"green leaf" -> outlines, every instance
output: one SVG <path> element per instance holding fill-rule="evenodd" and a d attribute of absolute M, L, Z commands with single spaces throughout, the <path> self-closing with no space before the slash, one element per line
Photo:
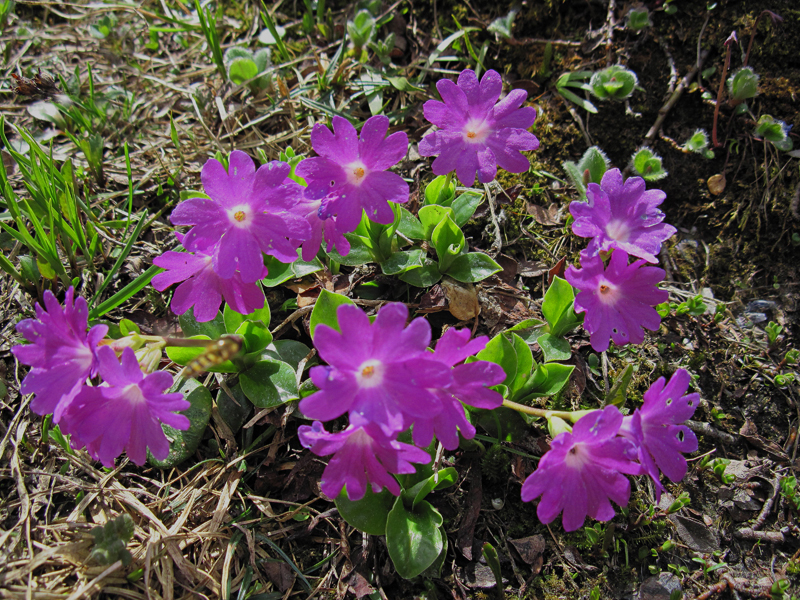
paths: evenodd
<path fill-rule="evenodd" d="M 369 263 L 373 260 L 373 255 L 370 242 L 367 238 L 353 233 L 343 234 L 350 244 L 350 251 L 345 257 L 336 251 L 327 252 L 327 255 L 333 260 L 343 265 L 350 266 L 358 266 Z"/>
<path fill-rule="evenodd" d="M 430 240 L 434 230 L 439 223 L 447 216 L 453 215 L 453 211 L 451 208 L 438 205 L 431 205 L 420 208 L 418 215 L 424 232 L 424 239 Z"/>
<path fill-rule="evenodd" d="M 184 380 L 177 390 L 171 388 L 171 391 L 179 391 L 190 404 L 188 409 L 180 413 L 188 418 L 190 423 L 189 428 L 184 431 L 177 430 L 162 423 L 162 427 L 167 437 L 171 440 L 169 453 L 166 459 L 160 461 L 156 459 L 148 452 L 148 462 L 153 466 L 164 469 L 174 467 L 194 454 L 201 441 L 210 417 L 212 408 L 212 398 L 209 390 L 193 379 Z"/>
<path fill-rule="evenodd" d="M 461 252 L 466 242 L 464 234 L 451 218 L 450 215 L 446 215 L 435 228 L 430 237 L 438 256 L 439 268 L 440 272 L 446 272 L 455 259 Z"/>
<path fill-rule="evenodd" d="M 222 389 L 218 390 L 216 402 L 221 417 L 235 435 L 246 421 L 253 409 L 253 405 L 247 398 L 242 390 L 240 382 L 229 388 L 233 399 Z"/>
<path fill-rule="evenodd" d="M 512 37 L 512 31 L 513 22 L 519 10 L 514 8 L 512 8 L 506 16 L 495 19 L 487 28 L 488 31 L 495 33 L 507 39 Z"/>
<path fill-rule="evenodd" d="M 455 258 L 450 266 L 447 270 L 447 274 L 458 281 L 465 283 L 475 283 L 483 280 L 502 269 L 492 258 L 485 254 L 478 252 L 471 252 L 459 256 Z"/>
<path fill-rule="evenodd" d="M 407 510 L 401 498 L 397 498 L 392 509 L 389 513 L 386 525 L 386 541 L 389 553 L 398 574 L 407 579 L 415 577 L 433 564 L 443 548 L 442 532 L 440 528 L 443 522 L 441 514 L 427 501 L 423 501 L 412 511 Z"/>
<path fill-rule="evenodd" d="M 549 329 L 547 323 L 538 319 L 526 319 L 507 329 L 506 332 L 514 332 L 518 335 L 528 344 L 532 344 L 536 342 L 538 338 Z"/>
<path fill-rule="evenodd" d="M 447 467 L 438 471 L 425 480 L 418 483 L 411 488 L 403 492 L 406 498 L 412 501 L 412 511 L 429 494 L 438 489 L 443 489 L 454 485 L 458 479 L 458 474 L 457 470 L 451 467 Z"/>
<path fill-rule="evenodd" d="M 240 324 L 235 333 L 244 338 L 245 352 L 250 353 L 259 352 L 268 346 L 272 341 L 273 337 L 267 326 L 260 321 L 253 321 L 247 320 Z"/>
<path fill-rule="evenodd" d="M 140 328 L 137 324 L 132 321 L 128 319 L 122 319 L 119 324 L 120 332 L 122 336 L 126 336 L 130 335 L 134 333 L 141 334 Z"/>
<path fill-rule="evenodd" d="M 258 408 L 270 408 L 299 398 L 295 370 L 286 362 L 271 360 L 261 360 L 240 375 L 240 382 L 243 391 L 250 401 Z"/>
<path fill-rule="evenodd" d="M 556 337 L 560 337 L 581 323 L 582 318 L 576 315 L 573 308 L 575 296 L 573 287 L 565 280 L 559 277 L 554 277 L 552 282 L 545 295 L 542 306 L 542 312 L 550 326 L 550 332 Z"/>
<path fill-rule="evenodd" d="M 281 360 L 289 364 L 297 371 L 300 361 L 306 357 L 310 353 L 311 349 L 307 345 L 295 340 L 279 340 L 274 343 Z M 306 368 L 310 367 L 307 363 Z"/>
<path fill-rule="evenodd" d="M 454 221 L 459 227 L 463 227 L 472 217 L 475 211 L 480 204 L 483 198 L 481 193 L 473 191 L 467 191 L 456 198 L 453 202 L 451 206 L 454 212 Z"/>
<path fill-rule="evenodd" d="M 422 267 L 403 272 L 399 274 L 399 278 L 403 281 L 413 286 L 424 288 L 430 287 L 440 280 L 442 275 L 438 267 L 437 263 L 429 259 L 425 258 Z"/>
<path fill-rule="evenodd" d="M 153 265 L 122 289 L 89 311 L 89 320 L 95 320 L 121 305 L 146 286 L 147 286 L 155 275 L 164 270 L 159 267 Z"/>
<path fill-rule="evenodd" d="M 520 394 L 523 400 L 539 397 L 553 396 L 560 392 L 567 383 L 571 374 L 575 367 L 558 363 L 544 363 L 538 365 L 532 377 L 529 379 L 527 384 Z"/>
<path fill-rule="evenodd" d="M 558 87 L 558 92 L 566 99 L 574 103 L 590 113 L 597 114 L 598 112 L 597 108 L 589 101 L 576 95 L 567 89 L 562 87 Z"/>
<path fill-rule="evenodd" d="M 506 374 L 506 378 L 501 384 L 511 387 L 517 375 L 517 369 L 518 359 L 516 351 L 511 341 L 502 332 L 490 340 L 484 349 L 479 352 L 476 356 L 477 360 L 483 360 L 495 363 L 501 366 Z"/>
<path fill-rule="evenodd" d="M 497 440 L 510 442 L 519 441 L 530 435 L 530 426 L 524 415 L 511 408 L 501 407 L 491 410 L 472 410 L 476 415 L 477 424 L 491 436 Z"/>
<path fill-rule="evenodd" d="M 425 188 L 425 205 L 438 205 L 450 207 L 455 195 L 455 182 L 451 180 L 448 185 L 448 189 L 443 191 L 444 184 L 447 176 L 441 175 L 433 179 Z"/>
<path fill-rule="evenodd" d="M 544 354 L 544 362 L 548 363 L 554 361 L 567 361 L 571 356 L 571 350 L 569 342 L 562 337 L 557 337 L 548 333 L 544 333 L 538 337 L 537 341 Z"/>
<path fill-rule="evenodd" d="M 178 364 L 184 366 L 207 351 L 207 347 L 198 347 L 166 346 L 165 351 L 170 360 Z M 239 372 L 240 368 L 230 361 L 225 361 L 217 365 L 204 369 L 209 372 L 228 373 L 235 373 Z M 187 339 L 201 339 L 211 341 L 209 337 L 204 335 L 195 335 Z"/>
<path fill-rule="evenodd" d="M 229 78 L 234 84 L 239 85 L 246 81 L 253 79 L 258 75 L 259 71 L 255 62 L 251 58 L 237 57 L 228 66 L 228 74 Z"/>
<path fill-rule="evenodd" d="M 385 79 L 394 87 L 398 90 L 403 92 L 420 91 L 424 91 L 423 89 L 415 86 L 409 82 L 407 78 L 403 77 L 394 77 L 386 76 Z"/>
<path fill-rule="evenodd" d="M 425 231 L 420 221 L 416 217 L 403 207 L 399 207 L 400 214 L 401 216 L 397 231 L 406 237 L 412 240 L 422 240 L 426 239 Z"/>
<path fill-rule="evenodd" d="M 223 315 L 219 312 L 213 321 L 199 323 L 194 319 L 193 308 L 178 317 L 178 321 L 185 336 L 190 337 L 204 336 L 210 339 L 217 339 L 227 333 L 224 322 Z"/>
<path fill-rule="evenodd" d="M 355 501 L 348 500 L 345 488 L 334 501 L 341 517 L 350 525 L 363 532 L 373 535 L 385 535 L 388 515 L 395 501 L 395 497 L 386 489 L 377 494 L 372 491 L 371 486 L 367 484 L 365 496 L 361 500 Z"/>
<path fill-rule="evenodd" d="M 311 262 L 306 262 L 299 258 L 301 252 L 298 248 L 298 260 L 292 263 L 282 263 L 272 256 L 268 257 L 265 263 L 268 270 L 268 276 L 262 280 L 262 284 L 268 287 L 275 287 L 291 279 L 296 279 L 324 269 L 321 263 L 316 257 Z"/>
<path fill-rule="evenodd" d="M 632 379 L 634 371 L 633 366 L 629 364 L 625 368 L 621 374 L 615 380 L 605 400 L 605 405 L 613 405 L 621 408 L 624 404 L 627 398 L 627 389 Z"/>
<path fill-rule="evenodd" d="M 509 390 L 509 398 L 514 398 L 519 390 L 523 388 L 529 377 L 534 366 L 534 362 L 531 349 L 525 341 L 519 336 L 514 333 L 510 333 L 504 332 L 503 335 L 511 342 L 517 357 L 517 373 L 512 383 L 508 386 Z"/>
<path fill-rule="evenodd" d="M 381 263 L 381 269 L 385 275 L 394 275 L 423 266 L 424 252 L 420 249 L 416 248 L 412 250 L 396 252 L 387 260 Z"/>
<path fill-rule="evenodd" d="M 353 300 L 343 295 L 330 292 L 324 289 L 322 289 L 311 313 L 309 326 L 311 338 L 313 338 L 317 325 L 322 324 L 329 326 L 338 331 L 340 331 L 336 314 L 339 306 L 346 304 L 354 304 Z"/>

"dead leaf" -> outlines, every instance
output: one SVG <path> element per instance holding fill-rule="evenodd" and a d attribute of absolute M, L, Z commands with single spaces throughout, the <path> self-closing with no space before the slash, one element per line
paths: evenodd
<path fill-rule="evenodd" d="M 685 543 L 693 550 L 698 552 L 711 553 L 719 549 L 719 543 L 711 530 L 703 522 L 687 517 L 680 515 L 670 515 L 668 518 L 672 521 L 681 540 Z"/>
<path fill-rule="evenodd" d="M 551 268 L 548 272 L 548 284 L 552 284 L 553 278 L 557 276 L 564 279 L 564 275 L 566 267 L 566 257 L 561 258 L 557 264 Z"/>
<path fill-rule="evenodd" d="M 481 465 L 480 460 L 473 460 L 470 465 L 470 469 L 467 479 L 469 483 L 469 489 L 464 504 L 461 522 L 458 531 L 456 541 L 456 545 L 464 556 L 464 557 L 471 561 L 473 557 L 473 551 L 474 533 L 480 511 L 482 499 L 482 482 Z"/>
<path fill-rule="evenodd" d="M 527 564 L 531 566 L 534 574 L 540 573 L 543 563 L 543 553 L 545 549 L 545 538 L 541 535 L 536 535 L 514 540 L 509 540 L 509 542 L 520 555 L 521 559 Z"/>
<path fill-rule="evenodd" d="M 495 258 L 495 261 L 502 267 L 502 271 L 495 275 L 507 284 L 513 286 L 518 270 L 518 264 L 516 260 L 506 255 L 502 254 Z"/>
<path fill-rule="evenodd" d="M 537 277 L 549 271 L 549 266 L 543 261 L 526 261 L 518 261 L 518 274 L 523 277 Z"/>
<path fill-rule="evenodd" d="M 789 457 L 779 445 L 761 436 L 757 432 L 757 427 L 749 418 L 740 429 L 739 434 L 752 445 L 766 452 L 781 462 L 789 462 Z"/>
<path fill-rule="evenodd" d="M 447 298 L 443 289 L 440 284 L 434 284 L 422 297 L 416 312 L 421 314 L 425 314 L 443 311 L 447 309 Z"/>
<path fill-rule="evenodd" d="M 282 594 L 293 587 L 295 579 L 295 574 L 289 565 L 284 562 L 270 562 L 262 562 L 262 567 L 267 577 L 276 587 Z"/>
<path fill-rule="evenodd" d="M 707 182 L 708 187 L 709 191 L 712 195 L 719 195 L 725 190 L 726 186 L 726 178 L 723 172 L 722 174 L 716 174 L 710 177 Z"/>
<path fill-rule="evenodd" d="M 527 212 L 539 223 L 546 226 L 555 226 L 560 224 L 559 213 L 559 206 L 554 203 L 551 204 L 546 208 L 536 204 L 531 203 L 527 203 Z"/>
<path fill-rule="evenodd" d="M 454 317 L 461 321 L 469 320 L 476 317 L 480 314 L 481 310 L 475 287 L 472 283 L 462 283 L 448 277 L 442 279 L 441 285 L 444 291 L 448 301 L 448 309 Z"/>
<path fill-rule="evenodd" d="M 349 582 L 349 590 L 354 594 L 357 599 L 370 595 L 376 591 L 374 587 L 370 585 L 368 581 L 360 573 L 354 572 Z"/>

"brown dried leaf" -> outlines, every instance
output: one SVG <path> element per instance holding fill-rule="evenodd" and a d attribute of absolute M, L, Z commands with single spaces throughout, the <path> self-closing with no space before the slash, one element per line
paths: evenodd
<path fill-rule="evenodd" d="M 452 315 L 461 321 L 469 320 L 478 316 L 481 312 L 481 308 L 474 285 L 469 283 L 462 283 L 448 277 L 444 277 L 441 284 L 448 301 L 448 309 Z"/>
<path fill-rule="evenodd" d="M 515 540 L 509 540 L 510 543 L 520 555 L 521 559 L 527 564 L 532 566 L 533 572 L 535 575 L 541 570 L 543 563 L 543 553 L 545 549 L 545 538 L 541 535 L 535 535 Z"/>
<path fill-rule="evenodd" d="M 539 223 L 546 226 L 555 226 L 560 224 L 559 214 L 559 208 L 557 204 L 553 203 L 546 208 L 536 204 L 531 203 L 527 203 L 527 212 Z"/>
<path fill-rule="evenodd" d="M 716 174 L 710 177 L 707 182 L 708 187 L 709 191 L 712 195 L 719 195 L 725 190 L 726 186 L 726 178 L 723 172 L 722 174 Z"/>

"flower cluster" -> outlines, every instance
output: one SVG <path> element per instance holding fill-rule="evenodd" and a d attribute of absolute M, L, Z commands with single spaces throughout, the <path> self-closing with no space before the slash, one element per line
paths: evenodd
<path fill-rule="evenodd" d="M 668 293 L 657 288 L 656 284 L 664 279 L 665 271 L 656 267 L 644 267 L 644 263 L 657 263 L 656 257 L 663 243 L 676 232 L 676 228 L 663 222 L 665 216 L 657 207 L 666 199 L 662 190 L 646 190 L 644 180 L 638 177 L 624 180 L 618 168 L 606 172 L 599 185 L 591 182 L 586 189 L 587 202 L 571 202 L 570 211 L 575 219 L 572 226 L 574 234 L 592 239 L 587 248 L 581 252 L 581 268 L 568 267 L 565 275 L 570 284 L 579 290 L 575 302 L 575 311 L 586 313 L 584 327 L 589 334 L 592 347 L 597 351 L 605 351 L 612 339 L 615 344 L 640 343 L 644 340 L 643 328 L 657 331 L 661 319 L 653 306 L 668 300 Z M 604 260 L 609 252 L 611 257 L 607 265 Z M 639 258 L 629 265 L 630 256 Z"/>
<path fill-rule="evenodd" d="M 502 404 L 502 396 L 487 387 L 503 382 L 505 375 L 500 365 L 483 361 L 459 364 L 485 347 L 488 338 L 470 339 L 469 331 L 450 329 L 440 339 L 433 354 L 427 350 L 431 337 L 430 326 L 424 318 L 414 319 L 407 327 L 408 311 L 404 304 L 394 303 L 381 308 L 374 322 L 359 308 L 349 305 L 339 307 L 337 314 L 340 331 L 318 324 L 314 334 L 314 342 L 320 356 L 329 365 L 312 368 L 310 376 L 319 391 L 300 402 L 300 411 L 318 422 L 298 429 L 301 442 L 319 456 L 334 454 L 322 477 L 321 488 L 328 497 L 336 497 L 345 486 L 350 500 L 363 498 L 368 482 L 376 492 L 384 487 L 397 496 L 400 491 L 399 483 L 390 475 L 415 472 L 412 463 L 428 463 L 431 456 L 420 448 L 429 445 L 435 434 L 446 449 L 457 449 L 460 434 L 466 438 L 474 437 L 475 429 L 466 419 L 462 402 L 478 408 L 496 408 Z M 327 433 L 320 422 L 334 419 L 347 412 L 350 426 L 338 433 Z M 414 445 L 398 442 L 398 434 L 412 427 Z"/>
<path fill-rule="evenodd" d="M 189 419 L 175 412 L 187 409 L 189 404 L 180 393 L 163 393 L 174 384 L 172 376 L 164 371 L 144 375 L 130 346 L 123 348 L 120 360 L 112 347 L 101 344 L 109 328 L 105 325 L 97 325 L 88 330 L 88 305 L 82 297 L 75 298 L 72 286 L 67 292 L 63 308 L 49 290 L 44 293 L 45 309 L 36 304 L 36 319 L 25 319 L 16 328 L 31 343 L 12 347 L 12 352 L 19 361 L 32 367 L 22 383 L 21 393 L 35 394 L 30 407 L 39 415 L 53 414 L 53 421 L 58 424 L 62 432 L 71 436 L 72 448 L 86 447 L 91 456 L 111 468 L 117 456 L 125 450 L 135 464 L 144 465 L 148 448 L 156 459 L 164 460 L 169 452 L 169 443 L 161 427 L 161 422 L 181 431 L 189 428 Z"/>
<path fill-rule="evenodd" d="M 609 521 L 615 513 L 610 501 L 624 507 L 630 498 L 630 482 L 624 474 L 634 475 L 647 474 L 653 479 L 658 500 L 663 487 L 659 479 L 660 471 L 674 482 L 681 481 L 687 472 L 687 463 L 682 454 L 697 450 L 697 438 L 683 423 L 693 415 L 699 399 L 698 393 L 686 394 L 690 380 L 687 370 L 679 369 L 666 384 L 664 377 L 657 380 L 644 395 L 644 405 L 625 418 L 614 405 L 588 414 L 579 419 L 572 430 L 560 433 L 552 440 L 550 450 L 542 457 L 536 470 L 525 482 L 522 489 L 522 501 L 530 501 L 541 496 L 536 513 L 543 523 L 549 523 L 563 511 L 562 523 L 566 531 L 574 531 L 582 526 L 587 515 L 599 521 Z"/>
<path fill-rule="evenodd" d="M 388 133 L 390 119 L 379 114 L 364 122 L 360 135 L 347 119 L 334 115 L 331 128 L 317 123 L 311 131 L 311 144 L 317 155 L 298 162 L 293 178 L 289 164 L 275 160 L 256 169 L 252 159 L 241 150 L 230 153 L 227 170 L 219 160 L 209 159 L 203 167 L 201 177 L 206 196 L 191 198 L 180 203 L 170 216 L 173 224 L 191 228 L 177 238 L 187 252 L 167 252 L 155 259 L 154 264 L 166 270 L 153 278 L 153 285 L 160 292 L 179 282 L 171 304 L 175 314 L 182 314 L 193 307 L 196 321 L 210 321 L 215 317 L 223 299 L 234 310 L 245 315 L 262 306 L 265 298 L 258 282 L 266 276 L 264 253 L 286 263 L 296 261 L 299 247 L 304 262 L 315 258 L 324 239 L 328 252 L 334 249 L 346 256 L 351 246 L 344 234 L 355 231 L 365 213 L 374 223 L 391 224 L 396 216 L 389 203 L 407 203 L 410 187 L 398 174 L 388 171 L 406 156 L 409 142 L 405 132 Z M 432 100 L 423 105 L 426 118 L 440 128 L 423 139 L 419 146 L 422 156 L 438 156 L 432 167 L 436 175 L 455 171 L 464 185 L 472 185 L 476 172 L 481 183 L 493 180 L 499 166 L 511 172 L 527 171 L 530 162 L 520 151 L 537 149 L 539 142 L 528 130 L 537 115 L 532 107 L 521 107 L 528 95 L 522 90 L 513 90 L 498 103 L 503 84 L 499 73 L 489 70 L 479 82 L 474 71 L 467 69 L 459 75 L 457 84 L 445 79 L 436 84 L 444 102 Z"/>

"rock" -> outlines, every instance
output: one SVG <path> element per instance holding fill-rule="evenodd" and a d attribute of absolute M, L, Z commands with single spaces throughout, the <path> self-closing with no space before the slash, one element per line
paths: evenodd
<path fill-rule="evenodd" d="M 662 572 L 659 575 L 650 577 L 643 582 L 639 589 L 638 600 L 669 600 L 672 593 L 676 590 L 681 591 L 680 579 L 672 573 Z"/>

